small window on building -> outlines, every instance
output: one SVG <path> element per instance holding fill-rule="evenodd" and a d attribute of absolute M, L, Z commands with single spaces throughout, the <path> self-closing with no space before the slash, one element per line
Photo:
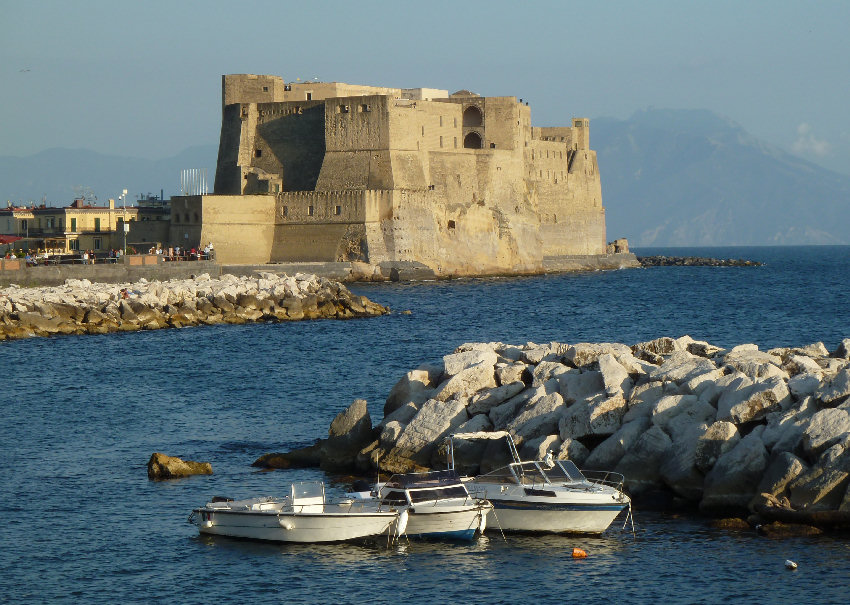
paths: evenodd
<path fill-rule="evenodd" d="M 288 206 L 283 206 L 282 209 L 282 215 L 285 219 L 288 215 Z"/>
<path fill-rule="evenodd" d="M 454 137 L 454 148 L 457 148 L 457 137 Z"/>
<path fill-rule="evenodd" d="M 196 211 L 194 214 L 194 219 L 196 223 L 200 223 L 200 218 L 198 213 Z"/>
<path fill-rule="evenodd" d="M 291 91 L 291 85 L 285 85 L 284 87 L 284 91 Z"/>
<path fill-rule="evenodd" d="M 72 232 L 76 232 L 77 230 L 77 220 L 76 218 L 72 218 L 71 221 L 71 230 Z"/>
<path fill-rule="evenodd" d="M 490 143 L 490 148 L 496 148 L 496 144 L 494 143 Z"/>
<path fill-rule="evenodd" d="M 340 205 L 336 205 L 334 209 L 334 214 L 338 216 L 341 215 L 341 207 Z"/>
<path fill-rule="evenodd" d="M 258 157 L 262 157 L 262 149 L 255 149 L 254 156 L 260 158 Z"/>
<path fill-rule="evenodd" d="M 421 136 L 423 136 L 424 138 L 425 132 L 424 124 L 421 128 Z"/>
<path fill-rule="evenodd" d="M 312 92 L 307 92 L 306 95 L 306 100 L 310 101 L 311 99 L 312 101 Z"/>
<path fill-rule="evenodd" d="M 350 111 L 350 106 L 348 105 L 342 105 L 341 108 L 341 112 L 344 113 L 349 113 Z"/>
<path fill-rule="evenodd" d="M 439 138 L 439 145 L 441 149 L 443 146 L 443 137 L 442 134 Z"/>
<path fill-rule="evenodd" d="M 100 250 L 101 248 L 101 238 L 94 238 L 94 243 L 93 245 L 95 250 Z"/>
<path fill-rule="evenodd" d="M 371 110 L 371 106 L 368 104 L 361 104 L 361 112 L 370 112 Z"/>
<path fill-rule="evenodd" d="M 101 219 L 99 218 L 95 218 L 94 221 L 94 231 L 99 232 L 101 228 Z"/>
<path fill-rule="evenodd" d="M 309 206 L 308 207 L 308 216 L 313 216 L 314 214 L 314 207 L 315 206 L 311 205 Z"/>
<path fill-rule="evenodd" d="M 439 124 L 441 128 L 443 125 L 443 116 L 440 116 L 439 119 Z"/>
<path fill-rule="evenodd" d="M 456 225 L 454 220 L 449 220 L 448 223 L 448 228 L 451 229 L 455 229 Z"/>

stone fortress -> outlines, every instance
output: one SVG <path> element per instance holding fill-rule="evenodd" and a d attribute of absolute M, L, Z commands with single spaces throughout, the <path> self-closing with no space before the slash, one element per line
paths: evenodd
<path fill-rule="evenodd" d="M 221 263 L 243 264 L 360 261 L 381 269 L 423 267 L 439 276 L 543 272 L 584 259 L 589 267 L 622 265 L 606 253 L 605 217 L 596 154 L 589 146 L 589 119 L 576 118 L 566 127 L 532 127 L 529 104 L 515 97 L 483 97 L 465 90 L 450 94 L 446 90 L 388 88 L 321 82 L 285 82 L 281 77 L 264 75 L 225 75 L 222 79 L 223 112 L 214 194 L 172 198 L 172 241 L 195 245 L 213 241 Z"/>

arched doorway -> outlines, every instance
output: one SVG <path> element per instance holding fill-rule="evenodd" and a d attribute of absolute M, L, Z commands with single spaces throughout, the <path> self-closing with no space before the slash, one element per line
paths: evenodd
<path fill-rule="evenodd" d="M 478 149 L 482 148 L 482 141 L 481 137 L 478 133 L 474 132 L 470 132 L 465 136 L 464 141 L 463 147 L 471 149 Z"/>
<path fill-rule="evenodd" d="M 483 125 L 483 116 L 481 110 L 477 107 L 473 105 L 466 108 L 463 113 L 462 124 L 465 127 L 474 127 Z"/>

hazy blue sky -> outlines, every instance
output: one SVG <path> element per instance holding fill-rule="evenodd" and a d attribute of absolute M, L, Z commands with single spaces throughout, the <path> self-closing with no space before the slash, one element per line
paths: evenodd
<path fill-rule="evenodd" d="M 405 87 L 466 88 L 484 95 L 514 95 L 530 101 L 534 125 L 565 125 L 572 116 L 625 118 L 643 108 L 705 108 L 730 118 L 758 137 L 837 170 L 850 173 L 850 46 L 847 35 L 850 7 L 847 0 L 814 2 L 668 1 L 601 2 L 429 1 L 423 2 L 352 0 L 341 2 L 121 0 L 38 1 L 0 0 L 0 155 L 26 156 L 51 147 L 83 148 L 106 153 L 151 158 L 166 158 L 192 145 L 217 143 L 220 123 L 220 76 L 225 73 L 277 74 L 283 77 Z"/>

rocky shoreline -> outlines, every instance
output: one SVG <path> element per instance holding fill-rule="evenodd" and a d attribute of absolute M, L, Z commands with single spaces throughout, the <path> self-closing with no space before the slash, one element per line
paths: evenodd
<path fill-rule="evenodd" d="M 246 277 L 227 275 L 212 279 L 207 273 L 190 279 L 179 279 L 160 282 L 143 279 L 133 283 L 115 284 L 92 283 L 87 280 L 68 279 L 62 286 L 29 288 L 14 286 L 0 289 L 0 340 L 64 334 L 91 334 L 221 324 L 240 324 L 257 321 L 285 321 L 322 318 L 344 319 L 389 314 L 389 309 L 362 296 L 353 295 L 342 283 L 308 274 L 291 276 L 260 272 Z"/>
<path fill-rule="evenodd" d="M 667 506 L 692 506 L 709 515 L 757 513 L 753 522 L 772 520 L 850 529 L 850 338 L 830 353 L 822 343 L 761 351 L 752 343 L 726 350 L 686 336 L 676 339 L 666 337 L 629 346 L 617 343 L 539 344 L 468 343 L 436 362 L 424 364 L 400 378 L 385 402 L 383 419 L 373 429 L 365 401 L 357 400 L 334 420 L 327 439 L 293 452 L 264 455 L 253 464 L 263 467 L 318 466 L 331 470 L 400 472 L 445 466 L 445 438 L 449 433 L 510 430 L 524 459 L 540 459 L 550 450 L 583 468 L 618 471 L 626 477 L 626 489 L 637 503 L 663 500 Z M 455 459 L 461 473 L 485 473 L 505 463 L 505 453 L 489 442 L 455 444 Z"/>
<path fill-rule="evenodd" d="M 719 259 L 703 257 L 694 257 L 692 256 L 682 257 L 658 255 L 652 256 L 638 256 L 637 259 L 642 267 L 669 266 L 702 266 L 725 267 L 762 266 L 761 262 L 742 259 Z"/>

